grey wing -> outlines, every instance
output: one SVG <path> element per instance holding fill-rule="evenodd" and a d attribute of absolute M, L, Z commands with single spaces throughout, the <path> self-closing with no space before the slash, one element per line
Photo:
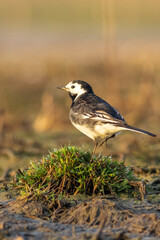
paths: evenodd
<path fill-rule="evenodd" d="M 83 113 L 86 117 L 90 118 L 104 122 L 108 123 L 110 122 L 122 124 L 122 123 L 124 124 L 126 123 L 124 119 L 119 112 L 108 103 L 102 99 L 95 95 L 90 95 L 86 101 L 85 103 L 86 109 L 84 109 L 84 113 Z"/>
<path fill-rule="evenodd" d="M 95 112 L 100 112 L 98 111 L 105 113 L 103 114 L 108 114 L 111 118 L 118 119 L 124 121 L 125 121 L 121 114 L 118 111 L 118 110 L 113 107 L 108 103 L 102 99 L 96 96 L 95 97 L 97 100 L 97 106 L 95 108 Z"/>
<path fill-rule="evenodd" d="M 105 101 L 97 96 L 93 94 L 88 94 L 87 96 L 81 97 L 77 101 L 72 104 L 72 115 L 78 114 L 77 118 L 85 120 L 90 119 L 101 122 L 105 123 L 109 123 L 117 125 L 121 125 L 126 123 L 124 119 L 120 114 L 118 111 Z"/>
<path fill-rule="evenodd" d="M 109 123 L 115 125 L 124 125 L 126 123 L 123 117 L 120 115 L 122 117 L 116 118 L 114 117 L 108 113 L 107 113 L 103 111 L 98 111 L 100 110 L 94 112 L 94 113 L 92 112 L 83 114 L 83 119 L 90 119 L 104 123 L 107 123 L 105 124 Z"/>

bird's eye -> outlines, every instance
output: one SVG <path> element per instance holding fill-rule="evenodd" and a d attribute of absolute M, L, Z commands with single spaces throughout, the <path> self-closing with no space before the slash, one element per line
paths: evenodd
<path fill-rule="evenodd" d="M 74 89 L 75 87 L 76 86 L 72 85 L 71 88 Z"/>

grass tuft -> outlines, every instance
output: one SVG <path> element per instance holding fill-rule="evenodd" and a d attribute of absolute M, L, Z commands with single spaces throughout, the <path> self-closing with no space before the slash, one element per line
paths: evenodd
<path fill-rule="evenodd" d="M 18 172 L 15 187 L 20 190 L 21 195 L 31 194 L 35 196 L 47 195 L 47 199 L 54 199 L 56 195 L 59 197 L 64 196 L 75 195 L 78 193 L 87 195 L 98 194 L 103 194 L 101 195 L 112 193 L 116 194 L 121 193 L 131 193 L 133 189 L 133 184 L 130 183 L 137 180 L 135 176 L 134 177 L 133 171 L 130 167 L 126 167 L 123 162 L 112 161 L 111 157 L 101 156 L 93 156 L 93 163 L 90 162 L 92 154 L 79 148 L 71 146 L 66 146 L 59 149 L 56 149 L 47 156 L 43 157 L 41 161 L 37 161 L 31 162 L 28 168 Z"/>

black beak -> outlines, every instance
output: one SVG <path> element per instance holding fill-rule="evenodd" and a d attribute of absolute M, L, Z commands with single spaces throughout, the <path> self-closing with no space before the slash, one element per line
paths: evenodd
<path fill-rule="evenodd" d="M 56 88 L 59 88 L 57 89 L 66 90 L 67 92 L 67 88 L 62 86 L 60 86 Z"/>

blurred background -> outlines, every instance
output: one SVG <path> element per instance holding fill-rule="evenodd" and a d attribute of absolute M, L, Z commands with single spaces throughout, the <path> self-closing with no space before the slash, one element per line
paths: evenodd
<path fill-rule="evenodd" d="M 29 161 L 40 158 L 54 148 L 66 144 L 76 145 L 91 150 L 94 145 L 92 141 L 77 130 L 71 125 L 68 116 L 71 100 L 65 92 L 57 90 L 57 86 L 64 85 L 73 80 L 84 80 L 92 85 L 95 93 L 106 100 L 119 110 L 129 124 L 159 134 L 160 130 L 160 22 L 160 2 L 156 0 L 137 0 L 131 1 L 123 0 L 119 1 L 113 0 L 83 0 L 79 1 L 71 0 L 65 1 L 45 0 L 1 0 L 0 7 L 0 163 L 0 173 L 2 174 L 9 168 L 23 167 Z M 117 159 L 124 159 L 132 165 L 138 165 L 159 164 L 160 156 L 160 137 L 153 138 L 135 133 L 124 133 L 109 141 L 107 148 L 103 147 L 103 153 L 110 154 Z"/>

